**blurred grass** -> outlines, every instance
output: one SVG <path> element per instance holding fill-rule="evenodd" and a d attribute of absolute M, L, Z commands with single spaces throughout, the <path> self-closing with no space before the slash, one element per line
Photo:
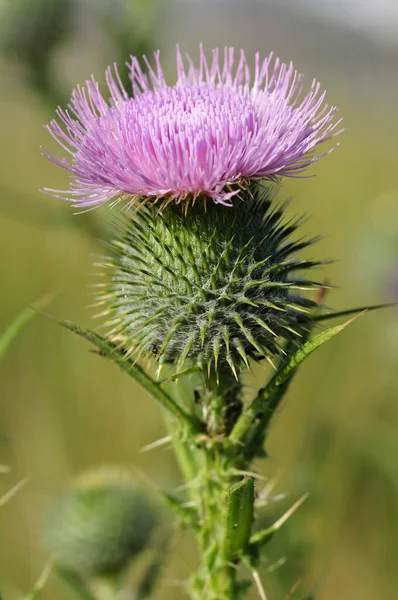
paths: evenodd
<path fill-rule="evenodd" d="M 398 518 L 398 381 L 396 375 L 398 359 L 397 309 L 365 315 L 307 362 L 296 380 L 274 426 L 268 449 L 271 459 L 262 463 L 265 473 L 279 477 L 276 493 L 289 491 L 290 497 L 263 510 L 266 523 L 277 517 L 304 491 L 312 493 L 309 500 L 271 543 L 263 572 L 270 600 L 280 600 L 302 571 L 304 591 L 322 583 L 317 600 L 392 600 L 398 597 L 398 577 L 396 569 Z M 15 341 L 0 365 L 0 463 L 12 465 L 12 473 L 0 477 L 0 494 L 27 475 L 31 483 L 1 510 L 0 580 L 5 600 L 14 600 L 33 585 L 46 560 L 38 542 L 41 516 L 50 496 L 65 486 L 69 475 L 102 462 L 137 466 L 159 485 L 171 489 L 181 481 L 170 451 L 157 450 L 139 455 L 139 448 L 165 434 L 158 408 L 113 365 L 89 352 L 86 344 L 39 315 Z M 338 258 L 328 274 L 338 287 L 329 294 L 329 303 L 336 308 L 393 300 L 391 283 L 398 268 L 398 186 L 395 169 L 398 162 L 398 116 L 389 109 L 388 94 L 382 92 L 371 102 L 359 103 L 326 71 L 321 78 L 344 117 L 346 132 L 340 137 L 341 147 L 313 168 L 314 178 L 286 181 L 278 197 L 294 196 L 291 212 L 307 212 L 312 218 L 303 226 L 308 235 L 323 233 L 326 237 L 311 251 L 319 257 Z M 71 219 L 72 207 L 38 193 L 39 187 L 64 187 L 68 178 L 40 157 L 39 145 L 51 145 L 42 126 L 52 115 L 3 63 L 3 89 L 0 101 L 0 125 L 3 137 L 0 152 L 0 280 L 2 284 L 0 331 L 5 329 L 16 314 L 46 292 L 57 293 L 50 312 L 90 327 L 92 312 L 87 284 L 91 281 L 93 255 L 102 249 L 84 227 L 90 220 L 100 226 L 110 218 L 106 209 Z M 157 595 L 163 600 L 183 598 L 183 592 L 172 583 L 187 577 L 196 559 L 189 536 L 179 536 L 165 570 L 166 583 Z M 71 598 L 69 591 L 53 577 L 42 594 L 42 598 Z M 255 380 L 248 381 L 249 388 L 263 384 L 265 373 L 257 367 Z M 318 74 L 319 67 L 307 60 L 305 67 L 310 76 Z M 284 556 L 287 562 L 271 573 L 269 569 Z M 98 68 L 88 59 L 87 75 Z M 165 45 L 171 56 L 174 39 Z M 269 47 L 263 41 L 258 46 L 266 53 Z"/>

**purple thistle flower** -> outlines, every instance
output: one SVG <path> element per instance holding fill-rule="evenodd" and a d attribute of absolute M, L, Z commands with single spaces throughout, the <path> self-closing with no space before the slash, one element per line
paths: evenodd
<path fill-rule="evenodd" d="M 262 61 L 256 53 L 253 81 L 243 50 L 236 68 L 234 68 L 234 48 L 225 48 L 223 64 L 216 48 L 210 65 L 201 46 L 199 68 L 195 67 L 189 55 L 187 69 L 177 46 L 177 83 L 171 87 L 166 83 L 160 63 L 159 52 L 154 53 L 155 70 L 144 56 L 149 76 L 144 73 L 135 57 L 131 58 L 130 73 L 134 98 L 130 97 L 122 85 L 116 66 L 106 70 L 106 80 L 111 96 L 110 104 L 105 101 L 94 78 L 86 82 L 86 88 L 78 87 L 74 90 L 68 110 L 56 109 L 62 126 L 54 119 L 47 127 L 52 136 L 72 157 L 71 162 L 44 151 L 50 161 L 72 173 L 69 191 L 45 189 L 48 193 L 73 202 L 75 206 L 90 207 L 112 199 L 147 197 L 167 203 L 172 201 L 195 200 L 200 195 L 208 196 L 218 203 L 230 204 L 230 200 L 249 180 L 301 174 L 311 163 L 320 159 L 312 154 L 316 145 L 338 134 L 335 116 L 337 109 L 324 104 L 325 92 L 320 92 L 320 84 L 314 80 L 307 94 L 302 96 L 303 76 L 294 69 L 292 64 L 286 65 L 277 58 L 272 65 L 272 54 Z"/>

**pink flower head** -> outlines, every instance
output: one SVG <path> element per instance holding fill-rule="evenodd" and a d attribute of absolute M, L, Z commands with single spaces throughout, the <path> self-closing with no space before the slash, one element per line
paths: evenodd
<path fill-rule="evenodd" d="M 144 56 L 148 74 L 144 73 L 137 59 L 133 56 L 129 65 L 133 96 L 129 96 L 121 82 L 116 65 L 106 70 L 106 79 L 111 97 L 109 103 L 104 99 L 94 78 L 86 82 L 86 88 L 78 87 L 74 90 L 68 110 L 56 109 L 61 125 L 54 119 L 47 127 L 50 133 L 71 156 L 71 161 L 44 152 L 51 161 L 71 173 L 71 185 L 68 191 L 45 189 L 48 193 L 72 201 L 75 206 L 90 207 L 114 198 L 148 197 L 165 202 L 178 202 L 204 195 L 219 203 L 228 204 L 241 186 L 253 179 L 300 174 L 313 162 L 320 159 L 312 154 L 316 145 L 339 133 L 335 116 L 337 109 L 324 104 L 325 93 L 314 79 L 308 93 L 303 94 L 303 77 L 293 67 L 269 56 L 262 61 L 256 53 L 253 78 L 243 51 L 234 67 L 234 48 L 225 48 L 223 62 L 215 49 L 209 64 L 201 47 L 198 69 L 187 55 L 187 67 L 177 46 L 177 83 L 170 87 L 165 80 L 157 51 L 154 55 L 155 69 Z"/>

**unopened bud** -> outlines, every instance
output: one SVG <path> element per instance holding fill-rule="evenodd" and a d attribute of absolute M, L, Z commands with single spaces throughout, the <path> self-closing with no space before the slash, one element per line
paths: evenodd
<path fill-rule="evenodd" d="M 79 476 L 72 485 L 54 504 L 47 518 L 44 536 L 45 545 L 53 554 L 56 562 L 60 567 L 72 570 L 86 576 L 94 576 L 116 574 L 128 565 L 129 561 L 147 546 L 156 521 L 155 510 L 147 494 L 131 480 L 129 474 L 117 469 L 104 468 Z"/>

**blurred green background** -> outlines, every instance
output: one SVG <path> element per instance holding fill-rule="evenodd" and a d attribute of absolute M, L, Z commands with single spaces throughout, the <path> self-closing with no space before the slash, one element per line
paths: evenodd
<path fill-rule="evenodd" d="M 327 89 L 329 102 L 339 106 L 346 130 L 339 140 L 341 147 L 310 170 L 313 178 L 285 181 L 278 197 L 293 197 L 290 212 L 312 215 L 302 228 L 306 234 L 326 236 L 312 251 L 316 256 L 338 259 L 326 273 L 336 287 L 327 300 L 335 308 L 398 300 L 398 47 L 392 35 L 384 36 L 382 19 L 364 24 L 346 7 L 336 20 L 329 12 L 315 11 L 310 2 L 198 1 L 102 0 L 0 0 L 1 93 L 0 100 L 0 269 L 1 295 L 0 332 L 24 308 L 48 292 L 55 295 L 48 312 L 93 327 L 90 290 L 95 255 L 104 252 L 97 240 L 111 217 L 107 208 L 74 217 L 72 207 L 37 191 L 43 187 L 67 187 L 67 175 L 42 158 L 39 146 L 56 147 L 42 126 L 52 118 L 57 102 L 66 105 L 71 89 L 93 74 L 102 81 L 104 68 L 116 60 L 122 65 L 129 55 L 161 49 L 165 73 L 174 78 L 174 46 L 177 42 L 195 57 L 200 40 L 207 49 L 226 44 L 244 48 L 250 58 L 257 49 L 265 56 L 271 49 L 284 60 L 290 60 L 311 79 L 315 75 Z M 275 478 L 275 501 L 260 512 L 264 524 L 277 517 L 305 491 L 311 492 L 307 502 L 270 546 L 262 573 L 269 600 L 282 600 L 298 579 L 302 584 L 294 599 L 316 591 L 317 600 L 392 600 L 398 598 L 398 308 L 364 315 L 305 364 L 275 422 L 268 448 L 270 459 L 261 463 L 265 476 Z M 38 541 L 42 514 L 52 496 L 65 487 L 71 476 L 94 465 L 114 463 L 138 470 L 153 482 L 171 491 L 182 483 L 170 449 L 140 454 L 140 448 L 166 434 L 158 408 L 119 369 L 90 352 L 87 344 L 40 315 L 18 336 L 0 365 L 0 463 L 11 467 L 11 474 L 0 474 L 0 495 L 26 475 L 30 482 L 12 501 L 0 508 L 0 588 L 6 600 L 17 600 L 31 588 L 47 558 Z M 177 534 L 156 598 L 174 600 L 185 597 L 180 584 L 197 564 L 191 537 Z M 54 575 L 45 588 L 42 598 L 71 599 L 71 592 Z M 248 392 L 263 383 L 266 373 L 259 367 L 248 383 Z M 390 33 L 392 24 L 386 11 L 385 24 Z"/>

